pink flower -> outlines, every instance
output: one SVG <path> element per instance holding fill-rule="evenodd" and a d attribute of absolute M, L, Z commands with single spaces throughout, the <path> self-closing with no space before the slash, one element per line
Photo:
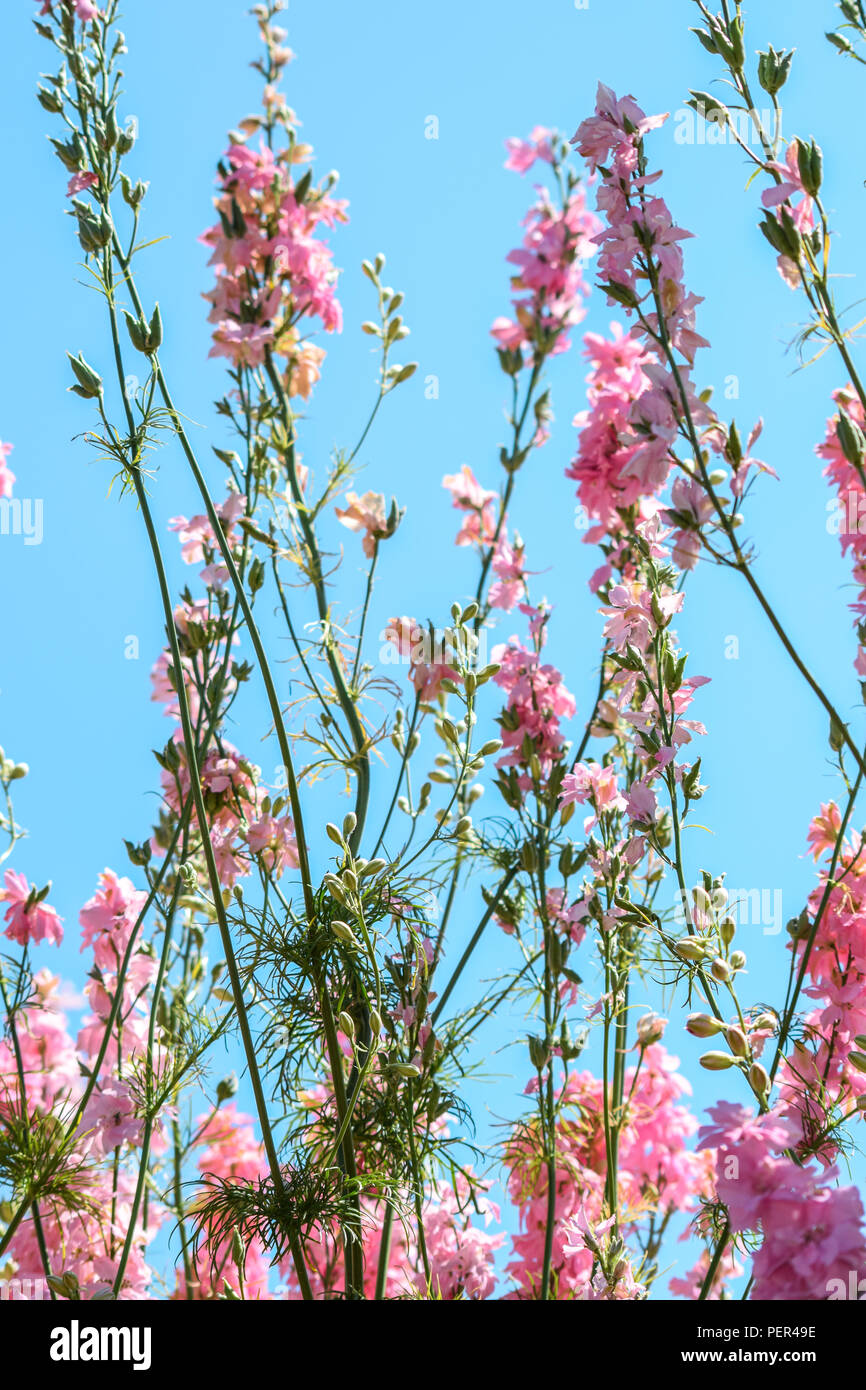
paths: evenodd
<path fill-rule="evenodd" d="M 6 901 L 9 905 L 4 915 L 6 937 L 23 946 L 40 943 L 46 940 L 58 946 L 62 941 L 63 932 L 61 919 L 54 908 L 45 903 L 37 893 L 35 886 L 31 886 L 23 874 L 7 869 L 4 875 L 5 888 L 0 891 L 0 901 Z"/>
<path fill-rule="evenodd" d="M 136 889 L 130 880 L 107 868 L 99 877 L 99 888 L 79 912 L 79 920 L 82 930 L 82 951 L 92 945 L 96 963 L 103 971 L 116 971 L 124 955 L 131 936 L 136 926 L 147 896 L 144 891 Z"/>
<path fill-rule="evenodd" d="M 460 682 L 461 678 L 459 673 L 450 662 L 447 644 L 438 641 L 413 618 L 404 617 L 390 619 L 384 633 L 385 640 L 393 647 L 399 658 L 409 664 L 409 678 L 421 701 L 429 701 L 437 697 L 445 680 Z"/>
<path fill-rule="evenodd" d="M 588 292 L 581 273 L 582 263 L 595 253 L 594 238 L 600 224 L 586 206 L 584 188 L 579 185 L 570 193 L 562 208 L 555 208 L 546 191 L 539 188 L 539 198 L 524 220 L 525 232 L 521 246 L 510 252 L 507 259 L 519 269 L 511 284 L 522 296 L 512 300 L 516 318 L 497 317 L 490 329 L 500 349 L 519 353 L 525 347 L 531 351 L 517 366 L 525 366 L 531 355 L 536 360 L 567 350 L 569 343 L 566 330 L 584 316 L 581 298 Z M 526 161 L 528 150 L 522 146 L 515 153 L 516 163 L 509 162 L 508 167 L 518 167 Z M 545 156 L 535 152 L 532 159 Z"/>
<path fill-rule="evenodd" d="M 492 560 L 492 567 L 499 581 L 490 586 L 489 597 L 490 606 L 510 612 L 526 593 L 526 573 L 524 563 L 524 549 L 521 543 L 516 542 L 514 546 L 510 545 L 503 529 L 500 534 Z"/>
<path fill-rule="evenodd" d="M 611 766 L 603 767 L 596 763 L 578 763 L 574 771 L 563 777 L 560 804 L 565 805 L 575 802 L 591 802 L 597 814 L 626 810 L 626 802 L 619 790 L 615 768 Z M 589 819 L 594 824 L 595 816 Z"/>
<path fill-rule="evenodd" d="M 554 763 L 560 761 L 565 751 L 560 721 L 574 716 L 577 707 L 574 698 L 565 686 L 560 672 L 550 664 L 541 662 L 540 651 L 543 644 L 545 623 L 549 614 L 522 604 L 520 610 L 530 616 L 535 650 L 528 649 L 517 637 L 512 637 L 507 644 L 495 648 L 491 656 L 501 667 L 493 679 L 507 694 L 506 715 L 500 719 L 502 740 L 505 751 L 497 763 L 498 767 L 512 766 L 523 767 L 527 761 L 525 751 L 526 739 L 539 760 L 543 776 L 548 776 Z M 524 775 L 520 785 L 529 785 Z"/>
<path fill-rule="evenodd" d="M 223 320 L 217 324 L 214 334 L 214 341 L 208 357 L 226 356 L 236 365 L 257 366 L 264 362 L 266 348 L 274 341 L 274 329 L 268 326 L 260 326 Z"/>
<path fill-rule="evenodd" d="M 464 464 L 459 473 L 443 477 L 443 486 L 451 492 L 454 507 L 467 510 L 481 511 L 488 503 L 495 500 L 498 495 L 494 490 L 483 489 L 469 466 Z"/>
<path fill-rule="evenodd" d="M 630 818 L 634 821 L 648 823 L 654 820 L 658 809 L 658 805 L 656 796 L 646 779 L 634 781 L 629 788 L 626 799 L 626 806 Z"/>
<path fill-rule="evenodd" d="M 97 186 L 99 182 L 99 177 L 95 172 L 89 171 L 75 173 L 69 180 L 67 188 L 67 196 L 71 197 L 78 193 Z"/>
<path fill-rule="evenodd" d="M 15 476 L 7 465 L 7 459 L 13 448 L 11 444 L 0 442 L 0 497 L 11 497 Z"/>
<path fill-rule="evenodd" d="M 246 831 L 246 841 L 252 853 L 263 857 L 263 861 L 271 873 L 278 875 L 287 867 L 297 868 L 299 861 L 293 821 L 288 817 L 276 818 L 269 814 L 265 814 L 251 824 Z"/>
<path fill-rule="evenodd" d="M 455 542 L 458 546 L 492 543 L 495 531 L 495 521 L 492 504 L 498 497 L 497 492 L 482 488 L 468 465 L 462 465 L 461 472 L 443 477 L 443 486 L 451 492 L 453 506 L 468 513 Z"/>
<path fill-rule="evenodd" d="M 633 170 L 636 165 L 634 154 L 635 147 L 646 132 L 662 125 L 668 119 L 667 114 L 647 117 L 631 96 L 618 99 L 611 89 L 599 82 L 595 114 L 581 124 L 571 143 L 577 145 L 579 152 L 589 163 L 593 171 L 606 162 L 608 154 L 614 153 L 614 167 L 617 172 Z"/>
<path fill-rule="evenodd" d="M 601 610 L 608 617 L 602 633 L 618 651 L 624 651 L 627 646 L 632 646 L 644 653 L 657 629 L 652 609 L 652 595 L 639 580 L 627 584 L 614 585 L 610 592 L 609 605 Z M 664 617 L 670 617 L 681 609 L 684 597 L 682 593 L 670 593 L 657 599 Z"/>
<path fill-rule="evenodd" d="M 356 533 L 364 532 L 362 546 L 365 555 L 370 559 L 375 555 L 378 541 L 389 536 L 385 499 L 383 495 L 369 491 L 360 497 L 355 492 L 347 492 L 346 497 L 347 505 L 345 509 L 335 508 L 336 516 L 344 526 Z"/>
<path fill-rule="evenodd" d="M 810 851 L 816 860 L 823 854 L 834 849 L 841 827 L 841 813 L 835 801 L 821 804 L 820 815 L 813 818 L 808 831 L 807 840 Z"/>
<path fill-rule="evenodd" d="M 528 140 L 513 137 L 506 139 L 505 143 L 508 155 L 504 168 L 524 174 L 538 159 L 553 164 L 553 153 L 551 141 L 554 131 L 537 125 L 533 130 Z"/>

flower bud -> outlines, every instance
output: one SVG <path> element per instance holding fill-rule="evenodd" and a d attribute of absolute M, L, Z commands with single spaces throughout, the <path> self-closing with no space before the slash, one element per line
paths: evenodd
<path fill-rule="evenodd" d="M 716 1051 L 711 1051 L 702 1055 L 700 1059 L 701 1066 L 710 1071 L 720 1071 L 729 1069 L 734 1065 L 734 1061 L 729 1054 Z"/>
<path fill-rule="evenodd" d="M 703 1013 L 691 1013 L 686 1020 L 686 1030 L 693 1036 L 699 1038 L 708 1038 L 724 1030 L 725 1025 L 710 1015 Z"/>
<path fill-rule="evenodd" d="M 777 1016 L 769 1012 L 764 1012 L 752 1021 L 751 1026 L 751 1030 L 770 1030 L 775 1032 L 778 1022 Z"/>
<path fill-rule="evenodd" d="M 673 949 L 682 960 L 690 962 L 697 962 L 702 960 L 706 953 L 706 943 L 700 938 L 689 935 L 676 942 Z"/>
<path fill-rule="evenodd" d="M 230 1075 L 223 1079 L 218 1083 L 216 1093 L 218 1102 L 222 1102 L 231 1098 L 237 1093 L 238 1087 L 238 1082 L 237 1077 L 233 1071 Z"/>
<path fill-rule="evenodd" d="M 725 1029 L 725 1038 L 733 1054 L 738 1057 L 745 1057 L 748 1052 L 748 1046 L 745 1035 L 739 1027 L 731 1025 Z"/>
<path fill-rule="evenodd" d="M 642 1047 L 647 1047 L 660 1040 L 664 1033 L 668 1021 L 654 1013 L 650 1013 L 639 1019 L 636 1026 L 637 1037 Z"/>

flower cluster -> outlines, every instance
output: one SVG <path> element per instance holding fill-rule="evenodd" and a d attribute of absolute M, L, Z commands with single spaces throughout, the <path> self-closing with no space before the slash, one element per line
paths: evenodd
<path fill-rule="evenodd" d="M 843 553 L 851 552 L 854 578 L 860 591 L 852 606 L 858 634 L 858 650 L 855 667 L 861 678 L 866 678 L 866 475 L 863 470 L 866 459 L 866 414 L 857 393 L 850 386 L 833 393 L 839 412 L 828 421 L 825 438 L 815 451 L 826 463 L 824 474 L 835 489 L 839 536 Z"/>
<path fill-rule="evenodd" d="M 569 348 L 568 329 L 584 317 L 583 299 L 589 291 L 582 275 L 582 265 L 594 252 L 593 237 L 599 226 L 596 216 L 587 208 L 585 188 L 578 183 L 564 195 L 561 207 L 555 207 L 547 190 L 538 187 L 539 198 L 524 219 L 525 232 L 521 247 L 512 250 L 506 259 L 518 269 L 512 279 L 514 317 L 500 316 L 490 330 L 501 351 L 510 355 L 510 363 L 516 370 Z M 509 140 L 506 167 L 524 173 L 538 158 L 558 168 L 560 163 L 554 151 L 559 142 L 552 132 L 537 127 L 530 141 Z"/>
<path fill-rule="evenodd" d="M 208 318 L 214 325 L 212 356 L 226 357 L 236 368 L 261 366 L 268 352 L 283 360 L 288 393 L 307 398 L 319 375 L 324 350 L 302 336 L 306 320 L 317 320 L 328 334 L 342 330 L 342 310 L 336 295 L 337 272 L 330 249 L 319 233 L 347 220 L 345 202 L 332 196 L 332 179 L 319 188 L 312 183 L 310 169 L 296 178 L 297 167 L 308 164 L 313 151 L 297 139 L 295 118 L 276 87 L 270 83 L 265 92 L 265 117 L 250 117 L 229 147 L 219 167 L 219 190 L 215 203 L 220 218 L 201 238 L 212 250 L 211 263 L 216 269 L 216 283 L 206 296 L 212 307 Z M 291 55 L 280 45 L 285 32 L 263 23 L 263 34 L 273 61 L 281 68 Z M 287 141 L 278 151 L 269 137 L 279 127 Z M 251 143 L 258 132 L 258 148 Z"/>
<path fill-rule="evenodd" d="M 717 1195 L 726 1209 L 732 1232 L 761 1231 L 762 1243 L 754 1258 L 752 1298 L 759 1301 L 782 1300 L 822 1300 L 833 1296 L 836 1281 L 847 1291 L 852 1272 L 858 1280 L 866 1255 L 862 1229 L 863 1211 L 857 1188 L 834 1186 L 835 1170 L 824 1171 L 810 1163 L 798 1164 L 786 1153 L 800 1141 L 796 1122 L 774 1113 L 756 1116 L 751 1109 L 722 1100 L 709 1110 L 712 1124 L 701 1129 L 698 1142 L 715 1153 Z"/>
<path fill-rule="evenodd" d="M 569 473 L 582 484 L 578 493 L 589 517 L 620 530 L 620 509 L 661 492 L 674 464 L 674 447 L 681 435 L 692 458 L 683 477 L 677 477 L 670 518 L 679 529 L 673 555 L 681 568 L 693 568 L 701 548 L 701 535 L 706 523 L 721 524 L 720 510 L 733 503 L 709 492 L 728 480 L 734 499 L 741 500 L 753 468 L 772 472 L 741 447 L 735 427 L 726 428 L 696 389 L 691 378 L 697 349 L 710 345 L 696 330 L 696 308 L 703 301 L 685 286 L 682 242 L 692 234 L 676 226 L 664 199 L 651 191 L 661 175 L 648 172 L 643 137 L 663 124 L 667 115 L 646 116 L 631 96 L 620 98 L 600 83 L 595 113 L 581 124 L 572 142 L 600 178 L 598 205 L 606 223 L 595 239 L 600 246 L 598 264 L 608 302 L 624 307 L 634 321 L 631 334 L 638 347 L 626 347 L 617 332 L 611 342 L 591 339 L 587 345 L 593 369 L 590 379 L 590 412 L 578 419 L 579 428 L 590 431 Z M 705 450 L 718 455 L 731 473 L 706 474 Z M 757 426 L 748 443 L 751 447 L 761 428 Z"/>
<path fill-rule="evenodd" d="M 838 858 L 833 862 L 842 828 L 839 807 L 829 802 L 811 823 L 808 840 L 815 859 L 826 858 L 803 915 L 794 925 L 791 947 L 798 966 L 805 960 L 806 993 L 816 1004 L 803 1020 L 800 1038 L 784 1059 L 780 1079 L 780 1097 L 787 1111 L 794 1115 L 802 1132 L 799 1142 L 805 1151 L 828 1163 L 837 1151 L 836 1133 L 831 1128 L 833 1115 L 861 1105 L 866 1092 L 866 1057 L 862 1051 L 866 1038 L 866 869 L 861 835 L 854 830 L 839 846 Z"/>
<path fill-rule="evenodd" d="M 576 714 L 576 701 L 564 684 L 562 675 L 553 665 L 542 660 L 542 651 L 546 641 L 550 610 L 521 603 L 520 610 L 529 618 L 531 648 L 516 636 L 493 650 L 493 660 L 500 665 L 494 681 L 507 695 L 505 709 L 499 717 L 502 741 L 505 751 L 497 763 L 498 767 L 523 769 L 519 781 L 524 790 L 532 784 L 525 770 L 536 758 L 542 780 L 547 780 L 554 765 L 563 760 L 566 750 L 560 721 L 570 719 Z"/>
<path fill-rule="evenodd" d="M 556 1187 L 558 1218 L 554 1238 L 553 1266 L 558 1299 L 634 1298 L 642 1295 L 628 1263 L 605 1270 L 604 1249 L 606 1160 L 603 1083 L 597 1076 L 585 1071 L 570 1074 L 558 1099 L 559 1118 L 556 1130 Z M 668 1210 L 687 1210 L 705 1183 L 705 1161 L 686 1146 L 698 1123 L 682 1102 L 691 1089 L 678 1070 L 678 1061 L 656 1043 L 643 1050 L 640 1068 L 628 1067 L 624 1086 L 628 1101 L 620 1138 L 620 1203 L 626 1229 L 651 1212 L 663 1217 Z M 547 1169 L 540 1155 L 534 1125 L 524 1125 L 511 1139 L 506 1150 L 509 1195 L 520 1213 L 520 1231 L 513 1239 L 513 1257 L 507 1269 L 518 1286 L 518 1298 L 536 1298 L 543 1264 L 548 1184 Z"/>

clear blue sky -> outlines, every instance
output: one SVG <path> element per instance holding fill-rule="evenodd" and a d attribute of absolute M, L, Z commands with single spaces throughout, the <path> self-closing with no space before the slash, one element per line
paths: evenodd
<path fill-rule="evenodd" d="M 456 522 L 440 477 L 468 462 L 485 485 L 495 486 L 506 395 L 487 329 L 510 302 L 506 253 L 517 242 L 532 183 L 502 169 L 504 139 L 542 123 L 571 133 L 593 105 L 596 81 L 633 93 L 648 112 L 679 110 L 689 87 L 710 88 L 714 63 L 687 31 L 697 12 L 692 4 L 555 0 L 421 4 L 293 0 L 285 21 L 296 54 L 286 86 L 322 172 L 338 167 L 352 222 L 333 236 L 347 326 L 341 339 L 329 339 L 326 369 L 304 425 L 304 460 L 321 470 L 331 448 L 354 444 L 374 389 L 375 361 L 358 326 L 373 308 L 360 260 L 382 249 L 390 283 L 406 292 L 407 352 L 422 369 L 391 401 L 363 453 L 362 486 L 397 494 L 408 515 L 383 557 L 373 617 L 406 612 L 444 621 L 451 603 L 475 587 L 473 557 L 450 549 Z M 156 810 L 156 773 L 149 749 L 164 741 L 168 727 L 149 699 L 149 667 L 161 644 L 161 619 L 139 519 L 128 499 L 107 498 L 108 473 L 77 436 L 91 423 L 87 405 L 68 393 L 67 348 L 98 365 L 105 354 L 101 301 L 84 285 L 72 224 L 64 215 L 64 174 L 45 137 L 51 122 L 32 92 L 50 49 L 31 32 L 32 0 L 3 5 L 4 81 L 0 90 L 6 189 L 0 235 L 4 281 L 0 437 L 13 443 L 18 496 L 44 499 L 44 543 L 25 548 L 20 537 L 0 537 L 3 612 L 0 669 L 0 744 L 33 767 L 17 798 L 18 816 L 31 832 L 14 862 L 39 883 L 50 877 L 71 936 L 60 957 L 65 973 L 75 971 L 76 914 L 105 864 L 124 870 L 123 837 L 142 839 Z M 756 225 L 758 196 L 738 150 L 676 143 L 674 119 L 653 141 L 653 162 L 665 168 L 664 191 L 678 221 L 698 235 L 686 248 L 689 287 L 706 296 L 698 325 L 713 347 L 699 356 L 696 377 L 701 387 L 738 377 L 740 400 L 715 402 L 747 430 L 761 414 L 767 425 L 759 452 L 781 475 L 757 488 L 747 512 L 764 587 L 842 712 L 858 720 L 850 574 L 826 525 L 828 492 L 813 453 L 841 375 L 832 356 L 799 373 L 789 344 L 803 318 L 803 303 L 783 286 Z M 229 128 L 256 105 L 255 32 L 240 0 L 129 0 L 124 23 L 130 49 L 123 111 L 139 119 L 133 171 L 151 181 L 144 226 L 148 237 L 169 236 L 140 262 L 145 298 L 159 298 L 166 324 L 165 363 L 204 455 L 226 441 L 210 404 L 223 389 L 220 365 L 205 362 L 210 336 L 200 295 L 210 281 L 198 235 L 210 220 L 214 164 Z M 814 876 L 804 852 L 808 819 L 837 788 L 828 763 L 825 715 L 794 674 L 746 589 L 734 576 L 703 570 L 690 583 L 680 633 L 692 670 L 713 678 L 697 695 L 695 714 L 707 724 L 701 820 L 712 832 L 689 831 L 690 865 L 722 871 L 736 887 L 783 890 L 784 918 L 798 913 Z M 573 486 L 562 475 L 575 447 L 571 418 L 583 404 L 584 363 L 573 350 L 551 372 L 556 416 L 552 440 L 521 477 L 515 518 L 548 597 L 557 605 L 549 646 L 585 716 L 591 703 L 600 625 L 586 581 L 598 558 L 574 528 Z M 818 137 L 826 157 L 826 198 L 837 231 L 837 270 L 853 277 L 866 194 L 850 135 L 862 126 L 863 76 L 822 39 L 835 16 L 831 0 L 750 4 L 748 45 L 799 49 L 784 101 L 784 131 Z M 784 938 L 745 929 L 755 999 L 780 998 L 787 964 Z M 177 453 L 166 449 L 153 495 L 158 517 L 197 509 Z M 475 1090 L 476 1108 L 514 1113 L 525 1064 L 506 1055 L 493 1058 L 491 1072 L 520 1071 L 521 1081 Z M 671 1025 L 667 1040 L 705 1099 L 719 1091 L 698 1073 L 698 1046 Z M 248 702 L 248 752 L 270 770 L 277 758 L 254 747 L 265 712 L 258 696 Z M 594 295 L 586 328 L 604 332 L 615 315 Z M 504 943 L 491 939 L 483 965 L 495 969 Z M 838 288 L 843 305 L 861 294 L 853 278 Z M 427 374 L 440 378 L 439 399 L 424 399 Z M 124 659 L 125 638 L 140 641 L 141 660 Z M 439 140 L 424 139 L 428 116 L 439 118 Z M 730 635 L 739 638 L 739 660 L 724 659 Z"/>

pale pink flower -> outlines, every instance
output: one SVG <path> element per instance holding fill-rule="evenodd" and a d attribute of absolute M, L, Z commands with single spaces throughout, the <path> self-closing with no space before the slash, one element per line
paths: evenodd
<path fill-rule="evenodd" d="M 30 885 L 24 875 L 10 869 L 5 870 L 4 879 L 5 888 L 0 889 L 0 902 L 5 901 L 8 905 L 4 916 L 6 937 L 23 946 L 40 943 L 44 941 L 59 945 L 63 938 L 62 922 L 55 909 L 39 898 L 35 886 Z"/>

